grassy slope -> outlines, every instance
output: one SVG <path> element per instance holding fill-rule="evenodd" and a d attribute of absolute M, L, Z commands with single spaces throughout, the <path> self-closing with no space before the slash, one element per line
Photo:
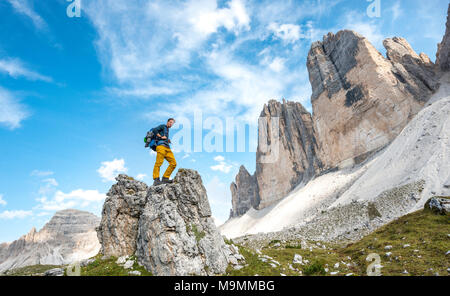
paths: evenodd
<path fill-rule="evenodd" d="M 136 270 L 141 272 L 141 276 L 149 276 L 153 275 L 150 272 L 146 271 L 144 267 L 138 265 L 134 256 L 133 255 L 130 259 L 135 261 L 134 265 L 132 269 L 124 269 L 123 266 L 119 265 L 115 263 L 117 259 L 116 257 L 111 257 L 107 259 L 101 259 L 102 255 L 97 255 L 94 262 L 85 267 L 81 267 L 81 276 L 129 276 L 128 272 L 132 270 Z"/>
<path fill-rule="evenodd" d="M 370 262 L 365 261 L 369 253 L 378 253 L 381 258 L 381 275 L 436 275 L 450 275 L 447 270 L 450 266 L 450 254 L 446 256 L 446 252 L 450 250 L 450 215 L 436 215 L 425 209 L 402 217 L 383 227 L 353 244 L 343 247 L 327 245 L 325 250 L 323 246 L 310 249 L 291 248 L 299 242 L 288 242 L 277 248 L 272 247 L 278 242 L 272 242 L 261 250 L 262 255 L 267 255 L 281 264 L 274 267 L 270 265 L 271 260 L 262 263 L 257 253 L 244 247 L 240 246 L 241 252 L 246 258 L 248 265 L 239 270 L 227 269 L 227 275 L 278 275 L 282 273 L 286 275 L 297 275 L 304 274 L 323 275 L 338 271 L 337 275 L 345 275 L 351 273 L 355 275 L 366 275 L 366 270 Z M 305 259 L 309 260 L 309 263 L 304 265 L 292 264 L 293 268 L 298 270 L 292 270 L 289 266 L 292 262 L 295 254 L 299 254 Z M 384 250 L 387 245 L 393 246 L 391 250 Z M 391 252 L 390 257 L 386 256 L 386 252 Z M 333 267 L 339 262 L 339 267 Z M 402 274 L 406 270 L 409 274 Z M 324 272 L 327 267 L 329 272 Z"/>

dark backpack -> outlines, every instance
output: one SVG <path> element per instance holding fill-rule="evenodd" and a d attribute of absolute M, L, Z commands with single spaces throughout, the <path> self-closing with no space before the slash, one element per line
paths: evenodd
<path fill-rule="evenodd" d="M 152 131 L 155 129 L 150 129 L 152 130 L 148 131 L 144 139 L 145 144 L 145 148 L 149 147 L 154 151 L 156 151 L 156 134 Z"/>

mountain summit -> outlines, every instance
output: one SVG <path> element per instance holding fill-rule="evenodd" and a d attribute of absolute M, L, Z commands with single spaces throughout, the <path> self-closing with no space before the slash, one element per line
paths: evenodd
<path fill-rule="evenodd" d="M 232 253 L 232 249 L 227 245 L 214 224 L 206 192 L 200 176 L 197 171 L 186 169 L 179 169 L 174 179 L 174 183 L 148 187 L 144 183 L 137 181 L 130 177 L 122 174 L 116 178 L 117 182 L 108 193 L 103 209 L 101 223 L 97 230 L 102 254 L 108 256 L 125 256 L 136 255 L 139 264 L 143 266 L 154 275 L 214 275 L 223 274 L 230 263 L 237 263 L 237 259 Z"/>

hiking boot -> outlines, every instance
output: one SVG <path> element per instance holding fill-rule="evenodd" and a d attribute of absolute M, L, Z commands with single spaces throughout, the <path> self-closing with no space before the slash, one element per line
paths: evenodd
<path fill-rule="evenodd" d="M 155 178 L 154 181 L 153 186 L 161 185 L 162 183 L 159 178 Z"/>
<path fill-rule="evenodd" d="M 162 183 L 166 184 L 170 184 L 173 183 L 173 180 L 171 180 L 168 178 L 163 177 L 162 179 Z"/>

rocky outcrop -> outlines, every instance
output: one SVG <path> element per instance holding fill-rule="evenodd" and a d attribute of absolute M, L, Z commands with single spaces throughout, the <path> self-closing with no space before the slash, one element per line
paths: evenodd
<path fill-rule="evenodd" d="M 147 197 L 147 202 L 139 221 L 139 232 L 137 242 L 138 247 L 137 254 L 140 263 L 144 265 L 147 269 L 156 275 L 207 275 L 220 274 L 224 272 L 228 264 L 227 258 L 223 251 L 225 244 L 217 229 L 211 216 L 211 212 L 205 189 L 202 184 L 200 176 L 197 172 L 189 170 L 179 170 L 175 178 L 175 185 L 150 187 Z"/>
<path fill-rule="evenodd" d="M 436 69 L 434 64 L 426 54 L 422 53 L 418 55 L 404 38 L 395 37 L 393 38 L 389 38 L 383 41 L 383 44 L 387 51 L 386 55 L 393 65 L 394 73 L 405 86 L 412 95 L 418 100 L 427 100 L 432 92 L 436 91 L 439 87 L 438 75 L 435 74 Z"/>
<path fill-rule="evenodd" d="M 244 214 L 251 208 L 258 208 L 260 200 L 259 199 L 257 184 L 255 175 L 250 175 L 246 168 L 242 165 L 239 170 L 238 174 L 236 176 L 235 181 L 230 186 L 231 193 L 232 197 L 232 208 L 230 212 L 230 218 L 240 216 Z"/>
<path fill-rule="evenodd" d="M 307 63 L 312 89 L 313 120 L 317 138 L 320 146 L 319 157 L 322 161 L 325 169 L 350 165 L 363 160 L 372 152 L 390 143 L 400 132 L 407 123 L 423 106 L 429 97 L 439 86 L 437 78 L 433 71 L 434 66 L 425 54 L 417 55 L 403 38 L 386 39 L 384 43 L 388 58 L 384 58 L 367 39 L 353 31 L 344 30 L 334 34 L 330 33 L 324 37 L 323 41 L 313 43 L 308 56 Z"/>
<path fill-rule="evenodd" d="M 258 193 L 260 200 L 259 208 L 264 208 L 276 202 L 284 197 L 294 188 L 299 184 L 307 182 L 321 169 L 322 165 L 316 154 L 318 148 L 315 137 L 315 133 L 312 121 L 311 115 L 300 103 L 283 100 L 283 104 L 272 99 L 264 107 L 260 117 L 260 121 L 258 139 L 258 147 L 256 155 L 256 178 Z"/>
<path fill-rule="evenodd" d="M 147 191 L 148 187 L 145 183 L 136 180 L 123 174 L 116 176 L 117 183 L 112 186 L 108 193 L 103 207 L 101 223 L 97 230 L 99 240 L 102 247 L 101 250 L 102 254 L 109 256 L 117 256 L 117 257 L 134 254 L 136 250 L 136 241 L 138 230 L 138 220 L 142 210 L 146 202 Z"/>
<path fill-rule="evenodd" d="M 448 11 L 446 27 L 446 31 L 442 41 L 438 46 L 438 50 L 436 56 L 436 63 L 442 71 L 449 71 L 450 69 L 450 5 L 449 3 Z"/>
<path fill-rule="evenodd" d="M 450 213 L 450 197 L 432 197 L 432 198 L 428 200 L 425 204 L 424 208 L 430 210 L 435 213 L 437 214 L 446 215 Z"/>
<path fill-rule="evenodd" d="M 135 250 L 138 262 L 155 275 L 208 275 L 223 274 L 229 263 L 238 263 L 236 256 L 226 244 L 214 224 L 206 192 L 200 176 L 196 171 L 180 168 L 174 179 L 174 183 L 148 187 L 144 184 L 124 175 L 119 176 L 108 194 L 102 214 L 102 222 L 98 230 L 99 239 L 102 244 L 102 250 L 107 255 L 119 254 L 128 255 Z M 130 233 L 127 237 L 126 232 Z"/>
<path fill-rule="evenodd" d="M 96 255 L 100 249 L 100 245 L 96 236 L 95 227 L 99 225 L 100 219 L 91 213 L 82 211 L 69 209 L 57 212 L 47 224 L 38 232 L 33 228 L 28 234 L 13 242 L 8 244 L 2 244 L 0 252 L 0 272 L 21 267 L 40 264 L 45 265 L 58 265 L 67 264 L 82 260 Z"/>

